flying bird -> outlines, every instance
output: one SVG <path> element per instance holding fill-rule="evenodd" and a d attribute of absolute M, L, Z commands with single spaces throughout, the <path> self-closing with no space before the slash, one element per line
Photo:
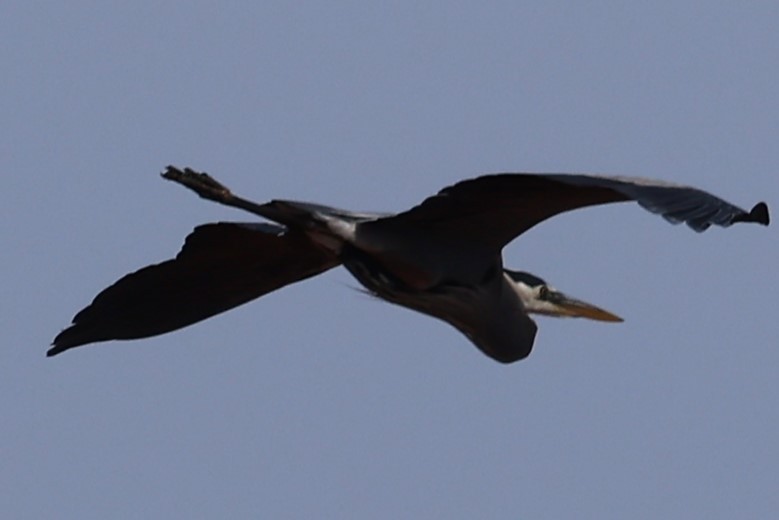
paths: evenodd
<path fill-rule="evenodd" d="M 518 236 L 554 215 L 584 207 L 632 200 L 673 223 L 684 223 L 699 233 L 714 225 L 725 227 L 738 222 L 770 223 L 767 205 L 761 201 L 748 212 L 700 189 L 653 180 L 574 174 L 539 174 L 507 173 L 488 175 L 458 182 L 408 210 L 395 214 L 353 212 L 316 204 L 286 200 L 257 203 L 238 197 L 208 174 L 169 166 L 161 176 L 191 189 L 201 197 L 263 217 L 273 223 L 208 223 L 194 229 L 175 258 L 131 272 L 98 294 L 91 304 L 76 314 L 71 325 L 57 335 L 46 355 L 53 356 L 78 346 L 96 342 L 145 338 L 179 329 L 228 310 L 283 287 L 342 265 L 374 296 L 445 321 L 465 335 L 482 352 L 500 363 L 512 363 L 530 355 L 538 327 L 528 314 L 587 318 L 611 323 L 622 319 L 603 309 L 564 294 L 531 273 L 504 268 L 501 249 Z"/>

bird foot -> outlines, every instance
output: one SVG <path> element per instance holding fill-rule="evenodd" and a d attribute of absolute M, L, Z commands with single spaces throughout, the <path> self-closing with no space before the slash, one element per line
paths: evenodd
<path fill-rule="evenodd" d="M 192 190 L 201 197 L 210 200 L 218 202 L 223 202 L 233 195 L 227 187 L 218 182 L 206 173 L 200 173 L 188 168 L 182 170 L 172 166 L 168 166 L 161 176 L 166 179 L 176 182 Z"/>

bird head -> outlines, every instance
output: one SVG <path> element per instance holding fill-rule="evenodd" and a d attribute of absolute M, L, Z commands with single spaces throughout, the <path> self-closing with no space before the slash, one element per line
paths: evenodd
<path fill-rule="evenodd" d="M 556 289 L 548 284 L 541 278 L 526 272 L 504 269 L 504 272 L 513 283 L 514 287 L 523 303 L 525 309 L 528 313 L 559 317 L 579 317 L 593 320 L 611 322 L 620 322 L 625 321 L 616 315 L 598 307 L 578 299 L 573 298 Z"/>

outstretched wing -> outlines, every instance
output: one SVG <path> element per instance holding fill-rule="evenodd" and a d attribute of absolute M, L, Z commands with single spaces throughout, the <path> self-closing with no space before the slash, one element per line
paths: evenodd
<path fill-rule="evenodd" d="M 288 232 L 283 227 L 267 224 L 214 223 L 199 226 L 188 236 L 182 249 L 175 259 L 148 266 L 125 276 L 97 295 L 93 302 L 74 317 L 72 325 L 57 335 L 47 355 L 52 356 L 74 347 L 89 343 L 117 339 L 136 339 L 160 334 L 178 329 L 223 312 L 287 285 L 318 274 L 339 264 L 335 257 L 313 244 L 304 234 Z"/>
<path fill-rule="evenodd" d="M 495 249 L 500 249 L 517 236 L 546 219 L 563 212 L 594 205 L 634 200 L 649 211 L 660 214 L 673 223 L 684 222 L 695 231 L 702 232 L 711 225 L 728 226 L 736 222 L 756 222 L 767 225 L 769 221 L 767 205 L 761 201 L 748 212 L 703 190 L 659 181 L 634 178 L 557 174 L 516 174 L 506 173 L 485 176 L 463 181 L 446 188 L 409 210 L 393 216 L 362 224 L 369 227 L 407 227 L 422 228 L 444 236 L 477 242 Z"/>

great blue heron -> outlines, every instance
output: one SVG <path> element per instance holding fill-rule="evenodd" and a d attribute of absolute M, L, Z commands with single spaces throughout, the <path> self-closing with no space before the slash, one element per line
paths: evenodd
<path fill-rule="evenodd" d="M 440 319 L 460 330 L 486 355 L 502 363 L 511 363 L 530 355 L 537 328 L 529 313 L 582 317 L 604 321 L 622 321 L 619 317 L 593 305 L 566 296 L 535 275 L 503 268 L 502 248 L 520 234 L 555 214 L 588 206 L 631 200 L 674 223 L 684 222 L 699 233 L 713 224 L 725 227 L 737 222 L 769 223 L 768 206 L 761 201 L 748 212 L 702 190 L 659 181 L 620 177 L 555 174 L 491 174 L 454 184 L 407 211 L 396 214 L 358 213 L 315 204 L 281 200 L 258 204 L 239 197 L 206 174 L 170 166 L 161 176 L 194 190 L 201 197 L 256 214 L 277 223 L 213 223 L 199 226 L 189 235 L 176 258 L 130 273 L 97 295 L 93 302 L 74 317 L 72 325 L 55 337 L 49 357 L 79 345 L 115 339 L 137 339 L 176 330 L 225 311 L 287 285 L 318 274 L 342 264 L 372 295 Z"/>

